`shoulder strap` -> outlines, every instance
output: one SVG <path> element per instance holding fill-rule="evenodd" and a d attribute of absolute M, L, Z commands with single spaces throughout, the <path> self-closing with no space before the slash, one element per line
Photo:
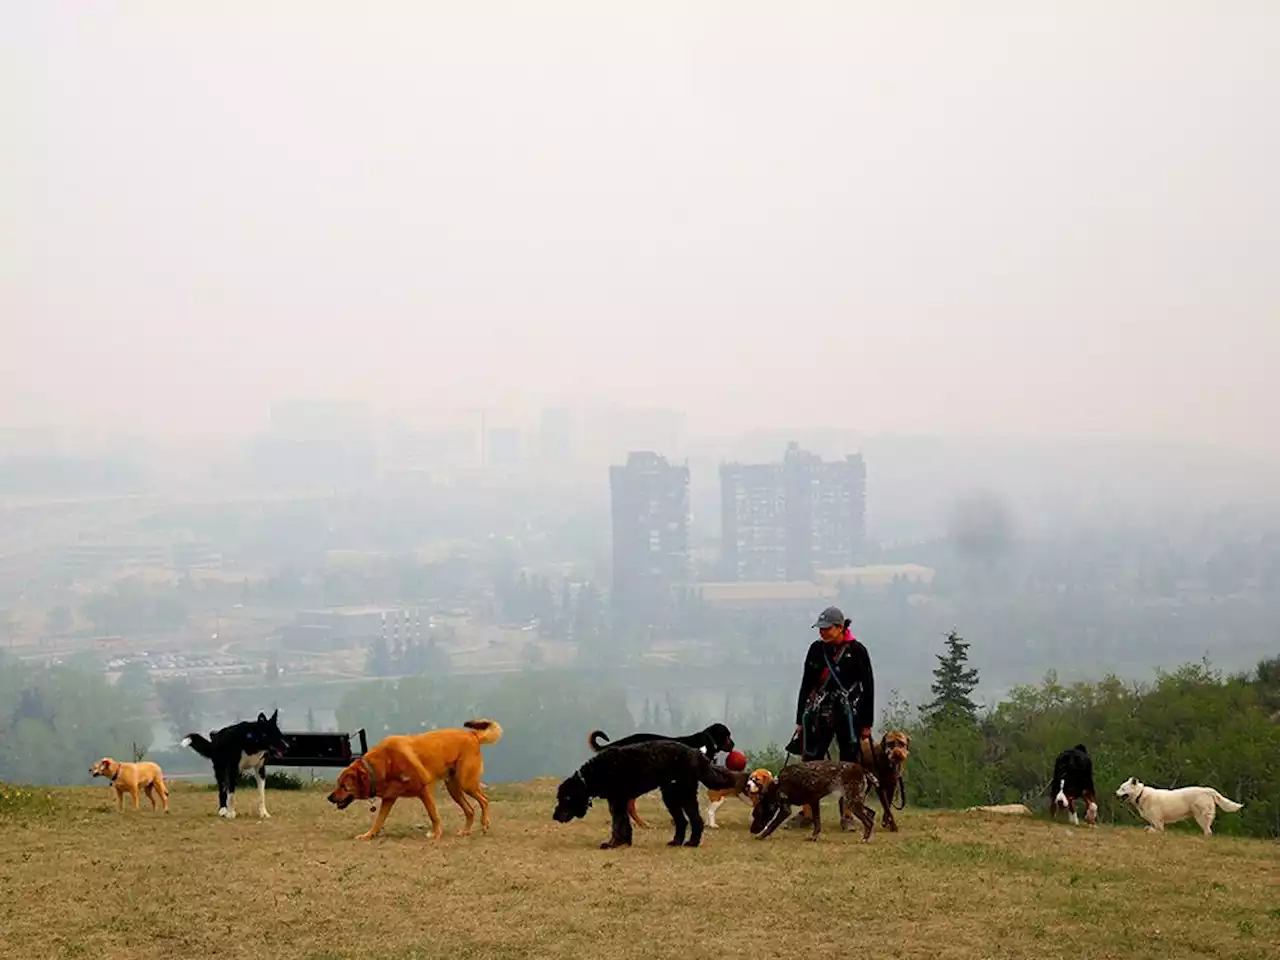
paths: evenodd
<path fill-rule="evenodd" d="M 841 645 L 840 651 L 836 656 L 834 660 L 830 657 L 827 645 L 823 643 L 823 656 L 826 663 L 819 679 L 818 686 L 821 687 L 829 678 L 834 680 L 836 684 L 843 693 L 847 693 L 848 689 L 842 684 L 836 675 L 834 669 L 846 652 L 850 644 L 846 643 Z"/>

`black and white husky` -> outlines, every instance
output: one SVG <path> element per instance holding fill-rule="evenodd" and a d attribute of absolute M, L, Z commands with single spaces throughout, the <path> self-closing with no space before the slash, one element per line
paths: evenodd
<path fill-rule="evenodd" d="M 193 733 L 182 739 L 182 745 L 190 747 L 213 763 L 219 796 L 219 816 L 229 819 L 235 819 L 235 790 L 240 773 L 250 773 L 256 781 L 259 797 L 259 818 L 270 818 L 265 803 L 266 762 L 269 756 L 280 756 L 287 747 L 287 741 L 278 726 L 278 709 L 268 718 L 261 712 L 255 721 L 243 721 L 211 732 L 208 738 Z"/>

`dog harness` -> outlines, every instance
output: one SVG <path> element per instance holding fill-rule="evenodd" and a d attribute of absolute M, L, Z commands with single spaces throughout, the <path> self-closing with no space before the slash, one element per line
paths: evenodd
<path fill-rule="evenodd" d="M 842 710 L 848 729 L 850 742 L 859 743 L 853 721 L 854 706 L 858 699 L 849 688 L 845 687 L 839 679 L 835 667 L 851 645 L 846 641 L 833 661 L 824 643 L 823 656 L 827 664 L 819 681 L 819 692 L 813 697 L 807 706 L 801 723 L 801 747 L 803 752 L 807 753 L 807 742 L 811 717 L 816 719 L 830 693 L 826 685 L 833 681 L 837 689 L 835 696 L 839 701 L 834 705 Z"/>

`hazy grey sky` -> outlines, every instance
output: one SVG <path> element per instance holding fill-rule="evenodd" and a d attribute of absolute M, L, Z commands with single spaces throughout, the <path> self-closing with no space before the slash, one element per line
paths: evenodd
<path fill-rule="evenodd" d="M 1208 2 L 628 3 L 107 2 L 0 0 L 4 125 L 0 421 L 131 422 L 143 429 L 257 428 L 271 399 L 288 393 L 362 396 L 382 405 L 536 404 L 583 393 L 686 407 L 694 429 L 813 422 L 867 430 L 1140 433 L 1280 443 L 1280 404 L 1272 394 L 1280 346 L 1280 10 L 1275 0 Z"/>

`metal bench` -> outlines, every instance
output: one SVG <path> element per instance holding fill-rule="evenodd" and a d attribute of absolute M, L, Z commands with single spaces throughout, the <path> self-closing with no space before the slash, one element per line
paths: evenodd
<path fill-rule="evenodd" d="M 344 767 L 364 754 L 368 749 L 365 729 L 361 728 L 353 734 L 343 733 L 283 732 L 288 745 L 282 756 L 269 759 L 270 766 L 303 767 Z M 358 738 L 359 752 L 353 751 L 352 737 Z"/>

